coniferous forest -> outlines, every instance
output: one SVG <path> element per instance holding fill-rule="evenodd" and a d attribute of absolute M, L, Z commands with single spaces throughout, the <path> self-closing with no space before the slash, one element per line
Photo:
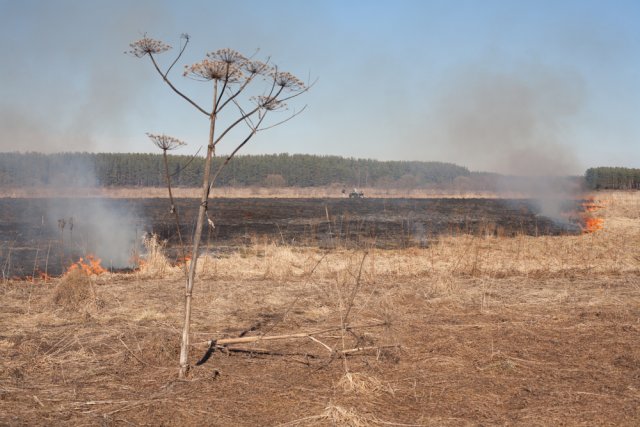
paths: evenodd
<path fill-rule="evenodd" d="M 415 188 L 456 182 L 458 186 L 470 186 L 477 189 L 492 189 L 501 175 L 476 172 L 470 172 L 467 168 L 450 163 L 410 161 L 387 161 L 301 154 L 271 154 L 267 155 L 241 155 L 234 158 L 219 177 L 217 185 L 227 187 L 263 186 L 270 187 L 316 187 L 332 185 L 360 187 Z M 0 187 L 164 187 L 165 183 L 163 159 L 161 154 L 137 153 L 64 153 L 45 154 L 32 152 L 22 153 L 0 153 Z M 587 169 L 583 181 L 589 189 L 640 189 L 640 169 L 617 167 L 598 167 Z M 168 161 L 173 186 L 182 187 L 199 187 L 204 165 L 204 158 L 182 155 L 168 155 Z M 507 181 L 517 190 L 519 181 L 515 176 Z M 214 159 L 214 171 L 225 158 L 221 156 Z"/>
<path fill-rule="evenodd" d="M 348 186 L 378 186 L 410 188 L 428 184 L 448 183 L 459 177 L 467 177 L 471 174 L 467 168 L 448 163 L 408 161 L 383 161 L 326 156 L 295 154 L 276 154 L 272 155 L 245 155 L 234 157 L 219 178 L 217 186 L 287 186 L 310 187 L 336 184 Z M 78 186 L 82 187 L 103 186 L 145 186 L 156 187 L 165 185 L 163 158 L 161 154 L 121 153 L 65 153 L 45 154 L 29 152 L 25 153 L 0 153 L 0 186 L 8 187 L 39 186 Z M 168 159 L 172 182 L 174 186 L 191 187 L 201 186 L 204 158 L 180 155 L 170 155 Z M 225 157 L 219 157 L 214 160 L 214 171 Z"/>
<path fill-rule="evenodd" d="M 640 189 L 640 169 L 634 168 L 612 167 L 599 167 L 595 168 L 591 168 L 586 171 L 585 180 L 588 187 L 592 189 Z"/>

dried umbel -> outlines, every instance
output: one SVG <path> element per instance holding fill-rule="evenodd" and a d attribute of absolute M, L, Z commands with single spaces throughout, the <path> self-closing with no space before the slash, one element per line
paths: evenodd
<path fill-rule="evenodd" d="M 157 147 L 164 151 L 168 151 L 173 150 L 182 146 L 186 145 L 186 143 L 173 137 L 163 134 L 157 134 L 145 133 L 153 142 Z"/>
<path fill-rule="evenodd" d="M 292 90 L 301 90 L 305 88 L 305 83 L 292 74 L 288 72 L 282 72 L 276 71 L 278 72 L 274 72 L 273 78 L 278 86 Z"/>
<path fill-rule="evenodd" d="M 168 45 L 161 41 L 153 39 L 146 36 L 141 39 L 130 44 L 131 50 L 126 53 L 128 53 L 135 56 L 139 58 L 143 57 L 148 54 L 157 54 L 165 52 L 172 48 Z"/>
<path fill-rule="evenodd" d="M 275 98 L 276 97 L 262 96 L 257 96 L 250 99 L 259 107 L 265 110 L 272 111 L 282 109 L 286 109 L 287 107 L 286 103 Z"/>
<path fill-rule="evenodd" d="M 252 61 L 250 60 L 243 63 L 243 67 L 248 73 L 252 75 L 259 74 L 264 75 L 268 75 L 273 72 L 272 67 L 265 63 L 260 61 Z"/>
<path fill-rule="evenodd" d="M 215 60 L 223 62 L 227 64 L 235 64 L 239 65 L 245 63 L 247 60 L 247 58 L 238 52 L 232 49 L 228 48 L 224 48 L 216 51 L 207 53 L 207 57 L 212 60 Z"/>
<path fill-rule="evenodd" d="M 236 64 L 232 64 L 219 60 L 206 59 L 191 65 L 185 66 L 184 76 L 203 81 L 216 80 L 224 81 L 228 83 L 234 83 L 243 79 L 244 75 L 240 68 Z"/>

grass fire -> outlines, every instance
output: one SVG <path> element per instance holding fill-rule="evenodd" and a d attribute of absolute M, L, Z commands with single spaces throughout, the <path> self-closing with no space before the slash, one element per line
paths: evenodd
<path fill-rule="evenodd" d="M 65 274 L 73 273 L 74 271 L 79 270 L 84 273 L 88 275 L 100 275 L 106 273 L 108 270 L 102 267 L 101 260 L 96 258 L 92 255 L 88 255 L 84 258 L 81 258 L 76 262 L 71 265 Z"/>
<path fill-rule="evenodd" d="M 595 215 L 601 209 L 603 209 L 603 206 L 595 202 L 594 197 L 590 197 L 582 203 L 582 208 L 585 210 L 581 214 L 584 224 L 583 229 L 583 233 L 592 233 L 603 229 L 604 225 L 604 219 Z"/>
<path fill-rule="evenodd" d="M 296 420 L 296 425 L 403 423 L 414 424 L 426 407 L 432 420 L 453 416 L 497 423 L 507 418 L 523 421 L 532 414 L 544 425 L 560 418 L 571 425 L 585 420 L 622 423 L 638 418 L 633 379 L 638 369 L 637 284 L 640 254 L 640 196 L 634 193 L 596 193 L 594 199 L 572 203 L 584 218 L 606 219 L 607 226 L 589 234 L 579 228 L 546 234 L 536 213 L 506 223 L 488 214 L 495 211 L 508 217 L 523 212 L 521 205 L 439 199 L 426 203 L 384 201 L 387 212 L 366 228 L 355 205 L 349 205 L 349 221 L 338 205 L 308 199 L 290 202 L 298 209 L 306 204 L 319 215 L 309 216 L 307 228 L 281 222 L 274 233 L 247 222 L 241 234 L 212 234 L 196 268 L 203 281 L 195 311 L 193 350 L 198 359 L 213 348 L 204 364 L 191 368 L 189 385 L 174 382 L 181 311 L 177 308 L 184 275 L 183 255 L 173 235 L 145 234 L 138 270 L 109 272 L 95 256 L 85 255 L 59 277 L 50 278 L 44 286 L 15 279 L 2 283 L 4 331 L 0 344 L 3 353 L 0 412 L 19 415 L 24 422 L 35 425 L 45 418 L 80 424 L 102 419 L 144 423 L 149 412 L 171 424 L 197 422 L 194 411 L 216 411 L 231 423 L 274 424 Z M 255 212 L 251 220 L 260 225 L 263 213 L 277 219 L 284 201 L 246 200 L 224 204 L 215 229 L 231 228 L 245 208 Z M 467 223 L 416 234 L 419 210 L 434 221 L 447 217 L 440 205 L 450 205 Z M 500 398 L 478 416 L 477 407 L 488 404 L 489 395 Z M 522 222 L 525 217 L 537 222 L 528 234 Z M 306 419 L 295 408 L 303 404 L 312 418 Z M 388 234 L 389 221 L 404 222 Z M 383 201 L 366 199 L 370 210 Z M 158 232 L 170 227 L 159 222 L 153 226 Z M 270 395 L 268 405 L 260 396 Z M 253 383 L 251 392 L 242 384 Z"/>
<path fill-rule="evenodd" d="M 1 2 L 0 44 L 5 55 L 0 77 L 0 426 L 414 426 L 640 426 L 640 123 L 635 114 L 640 105 L 639 2 L 520 1 L 284 2 L 157 1 L 111 2 L 51 1 Z"/>

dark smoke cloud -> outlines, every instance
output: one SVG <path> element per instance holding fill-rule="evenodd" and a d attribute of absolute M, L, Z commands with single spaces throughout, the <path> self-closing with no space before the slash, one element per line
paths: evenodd
<path fill-rule="evenodd" d="M 545 176 L 570 174 L 580 169 L 575 153 L 565 139 L 571 120 L 580 110 L 585 98 L 585 86 L 581 77 L 574 71 L 555 69 L 538 64 L 529 63 L 517 66 L 510 70 L 499 70 L 486 65 L 474 65 L 454 73 L 445 83 L 436 102 L 435 121 L 440 141 L 458 162 L 468 164 L 472 169 L 493 171 L 507 174 Z"/>

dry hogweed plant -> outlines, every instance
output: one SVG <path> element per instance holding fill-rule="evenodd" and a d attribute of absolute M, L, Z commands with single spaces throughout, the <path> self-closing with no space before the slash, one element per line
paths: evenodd
<path fill-rule="evenodd" d="M 199 62 L 184 66 L 183 77 L 206 84 L 211 94 L 211 104 L 208 108 L 201 105 L 179 88 L 172 80 L 169 75 L 185 51 L 190 39 L 187 34 L 181 34 L 180 48 L 174 59 L 164 69 L 158 57 L 172 48 L 167 43 L 146 36 L 130 44 L 130 49 L 127 53 L 138 58 L 148 58 L 156 71 L 169 88 L 207 118 L 209 122 L 209 134 L 202 183 L 202 191 L 191 248 L 192 258 L 186 275 L 184 321 L 181 342 L 179 377 L 185 378 L 189 370 L 188 353 L 190 342 L 190 329 L 193 291 L 197 265 L 205 219 L 211 227 L 213 223 L 209 215 L 209 197 L 219 175 L 237 153 L 259 132 L 285 123 L 303 111 L 305 107 L 288 113 L 286 117 L 273 121 L 268 121 L 272 113 L 287 110 L 287 104 L 310 89 L 311 85 L 304 82 L 292 74 L 281 70 L 269 61 L 259 61 L 228 48 L 210 52 Z M 229 139 L 235 139 L 229 153 L 216 169 L 212 171 L 213 159 L 217 146 Z M 164 153 L 182 144 L 178 140 L 164 135 L 153 135 L 149 137 Z M 224 121 L 220 122 L 219 117 L 224 117 Z M 175 207 L 171 201 L 173 212 Z"/>
<path fill-rule="evenodd" d="M 155 134 L 147 133 L 147 135 L 158 148 L 162 150 L 163 154 L 164 171 L 170 202 L 170 212 L 174 217 L 179 244 L 182 252 L 182 259 L 186 260 L 185 248 L 180 229 L 180 218 L 173 197 L 171 183 L 171 175 L 169 171 L 167 152 L 174 150 L 186 145 L 186 143 L 176 138 L 163 134 Z M 185 273 L 188 273 L 187 264 L 185 261 Z"/>

